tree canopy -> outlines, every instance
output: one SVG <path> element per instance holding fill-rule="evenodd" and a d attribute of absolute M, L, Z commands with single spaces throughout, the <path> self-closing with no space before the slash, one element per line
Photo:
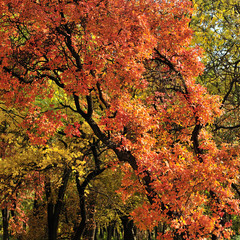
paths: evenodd
<path fill-rule="evenodd" d="M 53 240 L 64 236 L 68 239 L 93 239 L 96 229 L 96 220 L 103 221 L 101 210 L 106 208 L 108 228 L 112 223 L 116 227 L 123 226 L 125 239 L 133 239 L 132 224 L 142 231 L 156 232 L 157 239 L 229 239 L 233 233 L 231 215 L 239 215 L 239 201 L 236 196 L 239 173 L 239 146 L 236 135 L 233 142 L 223 138 L 217 140 L 214 131 L 230 118 L 236 123 L 235 109 L 227 116 L 222 105 L 228 101 L 232 109 L 237 105 L 239 81 L 237 43 L 222 45 L 222 39 L 216 38 L 217 44 L 209 39 L 213 30 L 224 38 L 229 35 L 222 19 L 234 26 L 231 41 L 237 36 L 237 21 L 224 13 L 220 16 L 210 9 L 213 23 L 206 27 L 206 37 L 201 36 L 203 46 L 207 51 L 206 64 L 207 73 L 217 78 L 209 92 L 206 87 L 209 78 L 201 61 L 205 55 L 199 45 L 199 34 L 193 39 L 193 30 L 189 27 L 195 20 L 195 29 L 205 28 L 209 17 L 207 13 L 208 6 L 198 3 L 200 17 L 194 13 L 192 3 L 187 0 L 123 0 L 90 0 L 86 1 L 72 0 L 2 0 L 0 4 L 0 90 L 1 128 L 0 143 L 2 147 L 0 159 L 2 167 L 0 175 L 4 182 L 0 187 L 3 193 L 2 208 L 4 227 L 4 239 L 8 239 L 8 210 L 12 211 L 12 221 L 16 226 L 18 217 L 27 208 L 24 196 L 32 199 L 33 205 L 31 214 L 39 217 L 39 221 L 45 222 L 47 233 L 42 226 L 39 240 L 44 237 Z M 32 229 L 36 223 L 31 221 L 28 228 L 22 224 L 26 238 L 33 235 Z M 231 70 L 232 76 L 224 75 L 225 85 L 219 83 L 224 73 Z M 223 58 L 226 65 L 219 65 Z M 76 209 L 72 208 L 71 203 L 77 205 Z M 238 4 L 235 12 L 239 14 Z M 231 58 L 227 57 L 231 49 Z M 211 55 L 220 55 L 219 59 Z M 231 93 L 234 85 L 235 94 Z"/>

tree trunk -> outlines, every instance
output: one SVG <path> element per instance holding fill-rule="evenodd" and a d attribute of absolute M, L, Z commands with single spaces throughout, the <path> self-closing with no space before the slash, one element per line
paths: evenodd
<path fill-rule="evenodd" d="M 2 208 L 2 214 L 3 230 L 3 240 L 9 240 L 8 224 L 9 217 L 9 213 L 7 208 L 6 206 L 3 210 Z"/>
<path fill-rule="evenodd" d="M 96 228 L 95 217 L 95 212 L 96 196 L 92 193 L 90 193 L 88 197 L 87 212 L 87 220 L 85 230 L 83 234 L 83 239 L 90 240 L 94 240 Z"/>
<path fill-rule="evenodd" d="M 124 240 L 135 240 L 134 234 L 133 231 L 133 220 L 131 220 L 127 217 L 129 216 L 123 216 L 119 218 L 121 219 L 124 230 Z"/>
<path fill-rule="evenodd" d="M 107 240 L 111 240 L 113 235 L 113 225 L 110 223 L 107 227 Z"/>
<path fill-rule="evenodd" d="M 45 182 L 45 187 L 46 195 L 48 202 L 47 206 L 47 210 L 48 234 L 48 240 L 57 240 L 57 233 L 59 221 L 59 219 L 63 204 L 63 200 L 65 193 L 68 181 L 71 171 L 70 169 L 66 168 L 65 169 L 62 178 L 62 182 L 58 192 L 58 195 L 56 204 L 54 204 L 52 200 L 51 193 L 50 179 L 47 179 L 49 180 Z"/>
<path fill-rule="evenodd" d="M 90 181 L 100 174 L 106 169 L 105 168 L 101 169 L 98 169 L 94 170 L 90 173 L 89 173 L 81 185 L 79 178 L 79 174 L 80 173 L 76 172 L 76 183 L 79 196 L 79 204 L 81 217 L 81 221 L 79 225 L 75 226 L 74 233 L 72 240 L 80 240 L 82 235 L 84 234 L 84 237 L 89 237 L 91 238 L 83 238 L 86 239 L 94 239 L 95 231 L 96 226 L 95 225 L 94 217 L 95 207 L 95 198 L 90 196 L 87 198 L 89 199 L 88 203 L 89 207 L 86 206 L 85 190 L 88 185 Z M 89 224 L 93 225 L 90 228 L 92 232 L 91 236 L 92 237 L 86 235 L 89 230 L 87 230 Z M 94 202 L 90 202 L 93 201 L 94 201 Z"/>

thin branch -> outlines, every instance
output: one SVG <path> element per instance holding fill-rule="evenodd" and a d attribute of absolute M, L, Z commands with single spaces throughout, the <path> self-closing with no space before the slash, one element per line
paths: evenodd
<path fill-rule="evenodd" d="M 59 27 L 57 27 L 57 32 L 63 35 L 64 36 L 66 41 L 65 42 L 67 47 L 71 53 L 74 58 L 76 62 L 76 65 L 79 70 L 82 70 L 82 66 L 80 56 L 75 49 L 72 44 L 71 33 L 71 31 L 67 25 L 66 23 L 64 26 L 61 27 L 64 27 L 66 31 L 63 30 Z"/>
<path fill-rule="evenodd" d="M 88 117 L 88 116 L 81 108 L 79 102 L 79 97 L 75 94 L 73 94 L 75 105 L 78 113 L 85 119 L 89 118 Z"/>
<path fill-rule="evenodd" d="M 223 107 L 225 102 L 230 94 L 233 88 L 233 86 L 236 80 L 236 78 L 234 78 L 231 82 L 229 88 L 228 92 L 227 92 L 222 101 L 221 107 L 219 108 L 222 108 Z"/>
<path fill-rule="evenodd" d="M 106 101 L 103 96 L 102 91 L 100 85 L 99 81 L 98 83 L 97 81 L 97 87 L 99 95 L 99 98 L 104 105 L 107 109 L 110 108 L 110 104 L 107 102 Z"/>
<path fill-rule="evenodd" d="M 240 128 L 240 124 L 233 126 L 219 126 L 215 125 L 216 129 L 215 127 L 215 131 L 219 129 L 233 129 Z"/>
<path fill-rule="evenodd" d="M 72 111 L 77 113 L 78 111 L 73 108 L 69 105 L 64 104 L 60 102 L 59 102 L 61 106 L 65 107 L 63 108 L 68 108 L 72 110 Z"/>
<path fill-rule="evenodd" d="M 203 162 L 203 160 L 200 155 L 201 154 L 203 153 L 202 149 L 199 148 L 199 141 L 198 137 L 201 129 L 202 127 L 202 125 L 201 124 L 197 124 L 196 126 L 195 124 L 194 130 L 193 130 L 191 139 L 193 143 L 193 145 L 194 151 L 197 156 L 198 157 L 200 162 Z"/>

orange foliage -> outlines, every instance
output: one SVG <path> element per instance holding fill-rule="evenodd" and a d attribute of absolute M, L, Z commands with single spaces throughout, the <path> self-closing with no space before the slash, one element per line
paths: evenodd
<path fill-rule="evenodd" d="M 195 83 L 194 78 L 203 72 L 203 65 L 199 60 L 202 52 L 197 46 L 191 46 L 192 30 L 188 27 L 192 10 L 189 0 L 158 1 L 154 0 L 127 1 L 113 0 L 90 0 L 86 1 L 70 0 L 43 0 L 39 1 L 27 0 L 1 0 L 0 11 L 1 16 L 0 43 L 0 84 L 1 100 L 9 107 L 18 108 L 23 111 L 29 110 L 25 122 L 31 141 L 36 144 L 44 144 L 62 127 L 69 136 L 79 135 L 78 124 L 73 127 L 66 124 L 65 111 L 40 112 L 37 101 L 56 98 L 57 89 L 63 90 L 65 101 L 61 101 L 61 107 L 80 114 L 81 121 L 86 121 L 91 127 L 95 135 L 118 155 L 120 161 L 129 162 L 143 187 L 139 192 L 145 192 L 151 200 L 151 204 L 145 203 L 133 212 L 132 217 L 141 229 L 151 229 L 160 222 L 168 223 L 169 229 L 158 239 L 172 239 L 175 234 L 185 235 L 186 239 L 203 239 L 213 234 L 227 238 L 231 235 L 229 223 L 221 224 L 222 214 L 239 214 L 238 200 L 235 199 L 230 185 L 237 180 L 239 153 L 235 147 L 226 145 L 216 146 L 209 131 L 204 127 L 213 123 L 215 118 L 221 114 L 220 105 L 218 97 L 209 95 L 205 88 Z M 147 63 L 154 69 L 154 63 L 160 63 L 159 72 L 164 88 L 159 90 L 158 83 L 145 76 Z M 138 191 L 137 182 L 124 177 L 123 186 L 129 187 L 131 195 Z M 152 178 L 147 182 L 146 173 Z M 46 106 L 51 110 L 49 102 Z"/>

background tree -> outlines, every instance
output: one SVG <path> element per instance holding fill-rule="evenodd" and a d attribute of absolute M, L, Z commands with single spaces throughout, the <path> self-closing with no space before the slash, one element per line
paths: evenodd
<path fill-rule="evenodd" d="M 239 65 L 240 61 L 239 48 L 239 5 L 238 1 L 217 1 L 211 2 L 195 1 L 196 12 L 195 13 L 191 25 L 195 31 L 195 42 L 203 47 L 205 51 L 205 54 L 203 59 L 206 67 L 203 75 L 199 79 L 199 81 L 207 86 L 208 90 L 214 94 L 219 94 L 222 98 L 222 104 L 221 108 L 224 109 L 224 113 L 220 118 L 216 119 L 214 126 L 213 124 L 215 138 L 219 143 L 223 140 L 234 144 L 239 144 Z M 232 186 L 236 192 L 236 197 L 239 197 L 239 188 L 237 184 L 232 184 Z M 235 218 L 234 229 L 238 232 L 239 221 Z"/>
<path fill-rule="evenodd" d="M 195 41 L 198 45 L 202 46 L 205 52 L 203 59 L 205 66 L 205 70 L 203 75 L 199 79 L 200 82 L 205 85 L 212 94 L 216 94 L 222 97 L 222 107 L 224 110 L 224 114 L 215 122 L 215 130 L 220 139 L 223 139 L 229 142 L 233 142 L 238 143 L 239 139 L 239 92 L 239 81 L 240 53 L 239 49 L 240 45 L 239 38 L 239 30 L 240 24 L 239 20 L 240 10 L 239 2 L 234 0 L 232 1 L 216 1 L 212 2 L 196 0 L 195 3 L 195 12 L 191 24 L 194 30 Z"/>

